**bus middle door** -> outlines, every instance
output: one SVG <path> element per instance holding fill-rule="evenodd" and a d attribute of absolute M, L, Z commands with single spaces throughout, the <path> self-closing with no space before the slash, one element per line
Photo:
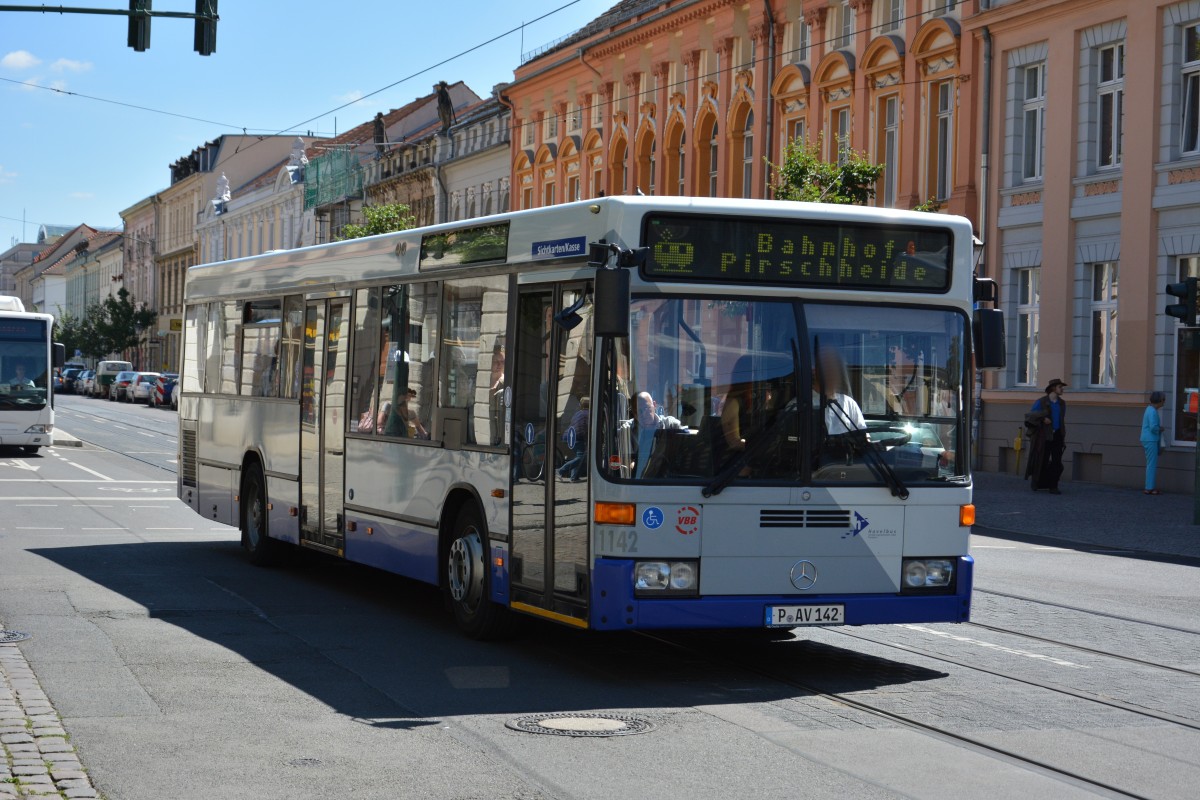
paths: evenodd
<path fill-rule="evenodd" d="M 342 556 L 344 552 L 343 514 L 345 405 L 348 338 L 347 298 L 309 300 L 306 308 L 300 436 L 301 468 L 301 544 Z"/>

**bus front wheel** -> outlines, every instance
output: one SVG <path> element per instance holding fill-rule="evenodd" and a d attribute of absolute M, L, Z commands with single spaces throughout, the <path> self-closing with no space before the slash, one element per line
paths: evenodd
<path fill-rule="evenodd" d="M 444 587 L 457 624 L 462 631 L 472 638 L 485 640 L 503 638 L 511 635 L 513 628 L 512 616 L 507 609 L 493 602 L 489 597 L 490 580 L 486 547 L 486 535 L 478 510 L 469 503 L 460 510 L 453 529 L 445 561 Z"/>
<path fill-rule="evenodd" d="M 265 495 L 265 481 L 261 469 L 256 463 L 248 467 L 244 479 L 242 497 L 242 544 L 251 563 L 257 566 L 272 566 L 277 560 L 279 543 L 270 538 Z"/>
<path fill-rule="evenodd" d="M 39 450 L 39 446 L 35 445 L 31 445 L 29 446 L 22 446 L 22 450 L 25 454 L 30 455 L 36 455 Z"/>

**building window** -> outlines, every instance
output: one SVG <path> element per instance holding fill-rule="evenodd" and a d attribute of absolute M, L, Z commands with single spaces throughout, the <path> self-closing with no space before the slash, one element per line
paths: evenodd
<path fill-rule="evenodd" d="M 577 201 L 581 199 L 580 188 L 580 180 L 578 175 L 573 175 L 568 177 L 567 188 L 568 195 L 567 198 L 568 201 Z"/>
<path fill-rule="evenodd" d="M 544 135 L 545 139 L 550 140 L 556 139 L 558 135 L 558 116 L 552 113 L 547 113 L 545 119 L 545 126 Z"/>
<path fill-rule="evenodd" d="M 527 148 L 532 146 L 534 141 L 534 134 L 532 122 L 523 122 L 521 125 L 521 136 L 522 146 Z"/>
<path fill-rule="evenodd" d="M 831 119 L 830 128 L 836 132 L 834 140 L 831 144 L 835 151 L 830 155 L 829 160 L 835 160 L 840 166 L 848 162 L 850 145 L 850 111 L 848 106 L 830 110 Z"/>
<path fill-rule="evenodd" d="M 743 136 L 742 181 L 742 198 L 753 198 L 753 179 L 754 163 L 753 132 L 754 116 L 752 111 L 747 113 Z"/>
<path fill-rule="evenodd" d="M 1041 180 L 1042 174 L 1044 151 L 1046 66 L 1044 62 L 1022 68 L 1023 81 L 1022 180 Z"/>
<path fill-rule="evenodd" d="M 882 206 L 895 207 L 897 202 L 898 156 L 899 120 L 898 110 L 899 98 L 896 94 L 880 99 L 880 111 L 881 133 L 878 153 L 883 160 L 882 191 L 880 198 Z"/>
<path fill-rule="evenodd" d="M 1091 279 L 1091 346 L 1089 382 L 1092 386 L 1115 387 L 1117 348 L 1118 262 L 1103 262 L 1090 265 Z"/>
<path fill-rule="evenodd" d="M 1099 51 L 1099 77 L 1097 89 L 1099 137 L 1098 167 L 1120 166 L 1122 158 L 1123 130 L 1124 43 L 1102 47 Z"/>
<path fill-rule="evenodd" d="M 555 186 L 554 182 L 545 182 L 543 189 L 543 206 L 546 207 L 553 205 L 555 202 Z"/>
<path fill-rule="evenodd" d="M 522 188 L 521 195 L 521 209 L 528 209 L 533 208 L 533 188 L 528 186 Z"/>
<path fill-rule="evenodd" d="M 795 56 L 798 62 L 808 62 L 811 43 L 811 29 L 809 25 L 801 19 L 797 23 L 797 43 Z"/>
<path fill-rule="evenodd" d="M 930 5 L 930 12 L 931 16 L 940 16 L 945 15 L 953 11 L 957 4 L 957 0 L 931 0 Z"/>
<path fill-rule="evenodd" d="M 1040 268 L 1016 269 L 1017 287 L 1017 328 L 1016 385 L 1036 385 L 1037 375 L 1040 293 Z"/>
<path fill-rule="evenodd" d="M 881 25 L 880 23 L 878 33 L 886 33 L 900 29 L 903 23 L 904 17 L 904 0 L 883 0 L 883 7 Z"/>
<path fill-rule="evenodd" d="M 567 113 L 567 130 L 569 133 L 579 131 L 581 124 L 581 114 L 577 105 L 573 102 L 568 104 Z"/>
<path fill-rule="evenodd" d="M 853 47 L 854 40 L 855 10 L 851 8 L 849 0 L 841 0 L 835 8 L 836 15 L 832 29 L 836 33 L 833 44 L 835 49 L 848 49 Z"/>
<path fill-rule="evenodd" d="M 942 201 L 949 199 L 952 187 L 953 154 L 952 150 L 953 124 L 953 81 L 949 80 L 932 84 L 931 89 L 934 111 L 930 134 L 931 175 L 935 199 Z"/>
<path fill-rule="evenodd" d="M 1175 326 L 1177 340 L 1175 374 L 1173 439 L 1177 442 L 1197 442 L 1197 416 L 1196 409 L 1200 404 L 1200 327 L 1193 327 L 1180 323 Z M 1180 257 L 1178 274 L 1181 281 L 1189 277 L 1200 277 L 1200 255 Z"/>
<path fill-rule="evenodd" d="M 603 196 L 603 172 L 599 167 L 592 172 L 592 190 L 591 195 L 594 199 Z"/>
<path fill-rule="evenodd" d="M 677 152 L 678 163 L 677 166 L 677 196 L 685 196 L 686 192 L 686 134 L 681 134 Z"/>
<path fill-rule="evenodd" d="M 1200 151 L 1200 24 L 1193 24 L 1184 30 L 1184 48 L 1182 74 L 1181 74 L 1183 94 L 1181 150 L 1185 153 L 1195 154 Z"/>
<path fill-rule="evenodd" d="M 717 198 L 719 165 L 719 152 L 718 125 L 714 122 L 712 128 L 709 144 L 708 196 Z"/>

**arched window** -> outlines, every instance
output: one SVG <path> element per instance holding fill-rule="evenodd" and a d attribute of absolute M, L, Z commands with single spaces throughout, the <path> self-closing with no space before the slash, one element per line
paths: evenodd
<path fill-rule="evenodd" d="M 753 131 L 754 115 L 752 111 L 747 113 L 743 136 L 742 179 L 742 198 L 749 198 L 753 197 L 753 182 L 754 160 Z"/>
<path fill-rule="evenodd" d="M 628 192 L 626 155 L 628 147 L 625 141 L 621 139 L 613 146 L 610 183 L 612 194 L 623 194 Z"/>
<path fill-rule="evenodd" d="M 677 168 L 677 195 L 683 197 L 686 193 L 685 177 L 686 175 L 685 167 L 686 159 L 686 133 L 681 133 L 677 149 L 677 157 L 678 161 Z"/>

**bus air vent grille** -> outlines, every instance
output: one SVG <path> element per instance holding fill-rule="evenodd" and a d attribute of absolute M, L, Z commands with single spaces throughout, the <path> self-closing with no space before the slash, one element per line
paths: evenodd
<path fill-rule="evenodd" d="M 760 528 L 800 528 L 845 529 L 851 527 L 851 511 L 842 509 L 762 509 L 760 513 Z"/>
<path fill-rule="evenodd" d="M 182 457 L 179 465 L 182 485 L 192 487 L 197 487 L 197 469 L 196 465 L 197 445 L 197 433 L 193 430 L 182 430 Z"/>

